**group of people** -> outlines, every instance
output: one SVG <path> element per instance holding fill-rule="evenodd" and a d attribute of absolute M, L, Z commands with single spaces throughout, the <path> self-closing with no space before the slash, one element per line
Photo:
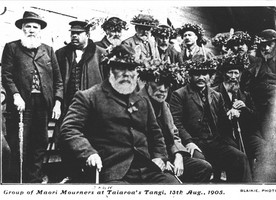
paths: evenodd
<path fill-rule="evenodd" d="M 100 183 L 120 184 L 135 183 L 177 184 L 182 183 L 207 183 L 211 180 L 219 182 L 223 171 L 226 175 L 226 181 L 230 183 L 267 182 L 275 181 L 274 162 L 275 155 L 274 142 L 275 128 L 274 117 L 276 85 L 276 31 L 272 29 L 263 30 L 258 36 L 254 37 L 243 31 L 217 34 L 212 40 L 213 45 L 220 50 L 220 54 L 215 56 L 211 50 L 205 47 L 207 40 L 204 29 L 197 24 L 187 23 L 177 30 L 165 24 L 160 25 L 153 16 L 141 14 L 134 17 L 130 23 L 135 25 L 135 34 L 125 40 L 121 40 L 122 31 L 127 29 L 127 22 L 117 17 L 108 18 L 101 26 L 106 34 L 101 41 L 94 42 L 89 38 L 91 24 L 85 21 L 70 21 L 71 42 L 54 52 L 53 48 L 40 42 L 40 31 L 48 25 L 40 16 L 33 12 L 26 11 L 22 18 L 15 22 L 16 27 L 22 30 L 23 34 L 21 39 L 6 44 L 2 56 L 2 83 L 6 100 L 5 126 L 7 134 L 1 139 L 7 141 L 11 156 L 5 164 L 11 166 L 11 170 L 5 174 L 7 182 L 18 182 L 21 172 L 25 183 L 44 183 L 43 162 L 48 143 L 47 125 L 51 119 L 56 120 L 56 142 L 61 154 L 63 165 L 72 183 L 92 182 L 91 172 L 94 168 L 100 175 Z M 23 116 L 23 152 L 19 152 L 18 124 L 21 112 Z M 23 170 L 19 171 L 21 153 L 23 156 Z"/>

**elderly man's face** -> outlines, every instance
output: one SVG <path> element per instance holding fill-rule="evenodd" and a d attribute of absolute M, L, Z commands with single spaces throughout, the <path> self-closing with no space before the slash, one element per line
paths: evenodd
<path fill-rule="evenodd" d="M 185 44 L 185 45 L 190 46 L 194 45 L 194 43 L 195 45 L 198 38 L 196 34 L 192 31 L 186 31 L 183 35 L 183 40 Z"/>
<path fill-rule="evenodd" d="M 24 23 L 22 26 L 23 35 L 21 41 L 23 46 L 24 46 L 31 49 L 32 48 L 37 48 L 41 43 L 40 35 L 41 29 L 41 25 L 35 22 L 27 22 L 29 23 Z"/>
<path fill-rule="evenodd" d="M 243 44 L 239 44 L 239 45 L 233 47 L 232 51 L 235 53 L 237 53 L 241 55 L 242 55 L 248 51 L 248 47 L 244 42 Z"/>
<path fill-rule="evenodd" d="M 168 95 L 169 88 L 167 85 L 167 88 L 164 84 L 160 84 L 153 82 L 149 82 L 148 87 L 149 85 L 148 89 L 148 93 L 151 98 L 158 102 L 160 102 L 160 103 L 165 101 Z"/>
<path fill-rule="evenodd" d="M 169 36 L 163 36 L 159 37 L 156 37 L 157 43 L 159 47 L 163 48 L 167 48 L 169 45 Z"/>
<path fill-rule="evenodd" d="M 117 46 L 121 44 L 121 39 L 122 33 L 121 29 L 119 32 L 119 30 L 115 31 L 106 30 L 105 33 L 106 31 L 106 36 L 108 40 L 113 46 Z"/>
<path fill-rule="evenodd" d="M 151 34 L 151 27 L 143 26 L 136 26 L 135 28 L 137 36 L 140 38 L 144 41 L 148 41 L 148 39 Z"/>
<path fill-rule="evenodd" d="M 228 70 L 225 74 L 225 78 L 224 78 L 225 80 L 224 81 L 228 83 L 237 83 L 239 82 L 240 72 L 238 69 L 231 69 L 233 70 Z"/>
<path fill-rule="evenodd" d="M 191 83 L 195 86 L 200 90 L 203 90 L 207 85 L 210 80 L 210 75 L 207 71 L 197 72 L 196 71 L 191 74 Z"/>
<path fill-rule="evenodd" d="M 130 94 L 135 90 L 137 83 L 138 72 L 137 71 L 135 68 L 130 69 L 126 68 L 118 69 L 120 68 L 113 68 L 112 70 L 111 68 L 109 80 L 112 86 L 115 90 L 121 94 Z"/>
<path fill-rule="evenodd" d="M 71 31 L 71 42 L 76 48 L 81 49 L 85 48 L 88 42 L 89 35 L 84 30 L 83 32 L 77 31 Z"/>
<path fill-rule="evenodd" d="M 266 43 L 261 43 L 260 48 L 261 53 L 263 56 L 263 57 L 268 59 L 274 56 L 275 56 L 276 52 L 276 41 L 274 40 L 275 41 L 264 42 Z"/>

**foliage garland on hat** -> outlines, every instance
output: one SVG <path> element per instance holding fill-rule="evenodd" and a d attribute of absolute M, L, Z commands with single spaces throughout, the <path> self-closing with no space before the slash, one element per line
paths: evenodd
<path fill-rule="evenodd" d="M 152 15 L 139 14 L 138 16 L 134 16 L 132 20 L 130 22 L 131 24 L 143 26 L 148 26 L 153 27 L 158 26 L 159 22 L 156 18 L 155 20 Z"/>
<path fill-rule="evenodd" d="M 138 73 L 139 71 L 139 76 L 141 80 L 146 81 L 152 81 L 170 86 L 177 85 L 184 85 L 186 81 L 186 75 L 187 73 L 185 69 L 177 63 L 175 63 L 171 64 L 165 61 L 156 60 L 152 60 L 137 68 Z"/>
<path fill-rule="evenodd" d="M 211 73 L 214 73 L 216 70 L 218 65 L 218 61 L 215 56 L 214 58 L 205 60 L 201 59 L 192 60 L 188 60 L 184 62 L 184 65 L 186 69 L 189 73 L 189 74 L 193 72 L 194 71 L 207 71 Z"/>
<path fill-rule="evenodd" d="M 191 31 L 195 33 L 198 37 L 197 43 L 200 47 L 203 43 L 203 45 L 207 44 L 208 40 L 205 36 L 205 31 L 201 25 L 189 23 L 184 24 L 179 30 L 178 32 L 183 38 L 183 34 L 187 31 Z"/>
<path fill-rule="evenodd" d="M 153 32 L 151 32 L 154 37 L 169 37 L 169 38 L 171 37 L 173 33 L 173 29 L 170 27 L 166 25 L 160 25 L 156 27 L 151 31 Z"/>
<path fill-rule="evenodd" d="M 247 46 L 251 46 L 252 44 L 252 37 L 246 32 L 240 31 L 238 31 L 234 33 L 232 37 L 228 40 L 226 45 L 229 49 L 230 48 L 234 46 L 236 46 L 240 44 L 246 44 Z"/>
<path fill-rule="evenodd" d="M 211 40 L 212 45 L 216 47 L 221 48 L 222 46 L 226 46 L 228 40 L 230 36 L 230 33 L 218 33 L 218 34 L 214 36 Z"/>
<path fill-rule="evenodd" d="M 229 53 L 231 54 L 226 54 L 221 56 L 217 56 L 216 59 L 218 63 L 217 71 L 218 70 L 223 72 L 233 69 L 237 69 L 241 71 L 247 69 L 250 63 L 248 57 L 248 55 L 246 54 L 241 55 L 239 54 Z"/>
<path fill-rule="evenodd" d="M 116 31 L 120 32 L 122 29 L 127 30 L 128 30 L 127 23 L 127 22 L 120 19 L 121 18 L 114 17 L 112 17 L 108 19 L 105 19 L 104 23 L 101 26 L 101 27 L 104 31 L 106 30 L 110 30 L 112 32 L 116 32 Z"/>

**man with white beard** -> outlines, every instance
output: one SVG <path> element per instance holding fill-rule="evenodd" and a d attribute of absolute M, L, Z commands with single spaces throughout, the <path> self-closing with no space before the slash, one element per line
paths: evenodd
<path fill-rule="evenodd" d="M 111 17 L 103 23 L 101 27 L 105 32 L 106 34 L 101 41 L 95 42 L 95 44 L 109 51 L 109 52 L 115 47 L 121 44 L 122 40 L 121 42 L 122 31 L 123 29 L 125 30 L 129 29 L 126 26 L 127 23 L 119 18 L 117 17 Z"/>
<path fill-rule="evenodd" d="M 165 168 L 165 163 L 168 159 L 164 139 L 160 128 L 156 120 L 153 109 L 149 100 L 137 94 L 136 90 L 138 73 L 135 68 L 139 65 L 134 60 L 134 50 L 127 46 L 121 45 L 114 48 L 112 52 L 107 56 L 106 62 L 110 69 L 110 77 L 102 83 L 84 91 L 78 91 L 73 99 L 62 125 L 59 141 L 62 153 L 67 157 L 69 167 L 73 163 L 77 164 L 79 169 L 83 169 L 86 173 L 85 178 L 91 176 L 91 167 L 96 167 L 96 170 L 100 171 L 100 182 L 107 183 L 178 183 L 176 179 L 171 175 L 163 172 Z M 91 182 L 93 179 L 87 180 L 82 179 L 78 182 Z"/>
<path fill-rule="evenodd" d="M 13 173 L 12 182 L 19 182 L 19 149 L 18 132 L 19 112 L 23 112 L 23 121 L 24 125 L 23 136 L 23 182 L 33 183 L 42 182 L 44 175 L 42 171 L 42 166 L 43 160 L 48 143 L 48 122 L 50 118 L 59 119 L 61 112 L 61 103 L 63 96 L 63 87 L 62 80 L 57 60 L 52 47 L 42 43 L 40 37 L 40 31 L 45 28 L 47 24 L 40 16 L 33 12 L 26 11 L 22 18 L 15 22 L 16 27 L 22 30 L 23 34 L 21 40 L 14 41 L 6 44 L 2 56 L 2 73 L 3 85 L 7 94 L 7 118 L 6 122 L 7 140 L 10 146 L 12 155 L 12 175 Z"/>

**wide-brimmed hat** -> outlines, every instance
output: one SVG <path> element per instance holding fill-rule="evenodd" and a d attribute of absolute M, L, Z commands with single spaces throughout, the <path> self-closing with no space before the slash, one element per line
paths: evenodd
<path fill-rule="evenodd" d="M 105 55 L 105 56 L 102 62 L 104 65 L 108 65 L 111 68 L 116 68 L 125 69 L 123 68 L 129 69 L 133 69 L 135 68 L 140 64 L 135 61 L 135 52 L 133 48 L 124 44 L 121 44 L 121 45 L 114 47 L 112 51 L 109 54 Z"/>
<path fill-rule="evenodd" d="M 159 22 L 159 21 L 153 18 L 153 16 L 144 14 L 139 14 L 139 15 L 134 17 L 130 22 L 131 24 L 136 25 L 149 27 L 153 27 L 158 26 Z"/>
<path fill-rule="evenodd" d="M 33 12 L 29 11 L 25 11 L 23 15 L 23 18 L 16 21 L 15 23 L 16 27 L 20 29 L 22 28 L 22 24 L 24 23 L 31 22 L 35 22 L 41 25 L 41 29 L 44 29 L 47 25 L 47 23 L 37 14 Z"/>
<path fill-rule="evenodd" d="M 197 72 L 206 73 L 212 74 L 215 73 L 218 65 L 218 60 L 217 62 L 216 58 L 213 58 L 205 60 L 206 59 L 202 56 L 198 56 L 198 58 L 196 59 L 188 60 L 184 62 L 184 65 L 186 69 L 190 75 L 194 73 L 194 72 L 199 73 Z"/>
<path fill-rule="evenodd" d="M 188 31 L 190 31 L 194 32 L 197 36 L 198 37 L 197 42 L 198 45 L 204 44 L 204 46 L 207 42 L 207 38 L 205 36 L 205 31 L 201 25 L 189 23 L 184 24 L 179 30 L 178 32 L 183 38 L 183 34 Z"/>
<path fill-rule="evenodd" d="M 76 20 L 72 21 L 68 24 L 72 26 L 71 27 L 69 30 L 69 31 L 82 32 L 88 31 L 92 25 L 88 24 L 88 22 L 86 21 L 85 21 Z"/>
<path fill-rule="evenodd" d="M 242 71 L 249 67 L 250 62 L 249 64 L 248 54 L 243 54 L 243 55 L 231 53 L 232 54 L 226 54 L 221 56 L 217 56 L 216 59 L 218 64 L 217 65 L 217 70 L 222 72 L 226 72 L 230 70 L 237 69 L 240 71 Z"/>
<path fill-rule="evenodd" d="M 259 36 L 261 39 L 260 43 L 261 42 L 262 43 L 269 42 L 275 40 L 276 40 L 276 31 L 273 29 L 266 29 L 262 31 L 259 35 Z"/>
<path fill-rule="evenodd" d="M 121 32 L 122 29 L 126 30 L 128 29 L 126 25 L 127 25 L 127 22 L 117 17 L 112 17 L 110 18 L 105 20 L 103 24 L 101 26 L 104 31 L 108 30 L 113 31 L 117 31 Z"/>
<path fill-rule="evenodd" d="M 165 61 L 157 60 L 151 60 L 147 62 L 137 68 L 137 70 L 139 74 L 140 79 L 143 81 L 151 82 L 155 82 L 160 84 L 164 84 L 167 86 L 178 85 L 182 85 L 185 83 L 186 77 L 186 71 L 183 67 L 178 65 L 178 63 L 171 64 Z"/>
<path fill-rule="evenodd" d="M 152 35 L 155 37 L 169 37 L 169 38 L 171 37 L 173 33 L 173 29 L 170 26 L 166 25 L 160 25 L 156 27 L 152 30 Z"/>
<path fill-rule="evenodd" d="M 238 31 L 234 32 L 233 36 L 228 40 L 226 45 L 228 48 L 232 48 L 232 47 L 241 45 L 242 44 L 247 44 L 245 45 L 249 46 L 253 45 L 254 40 L 253 39 L 247 32 L 241 31 Z"/>

